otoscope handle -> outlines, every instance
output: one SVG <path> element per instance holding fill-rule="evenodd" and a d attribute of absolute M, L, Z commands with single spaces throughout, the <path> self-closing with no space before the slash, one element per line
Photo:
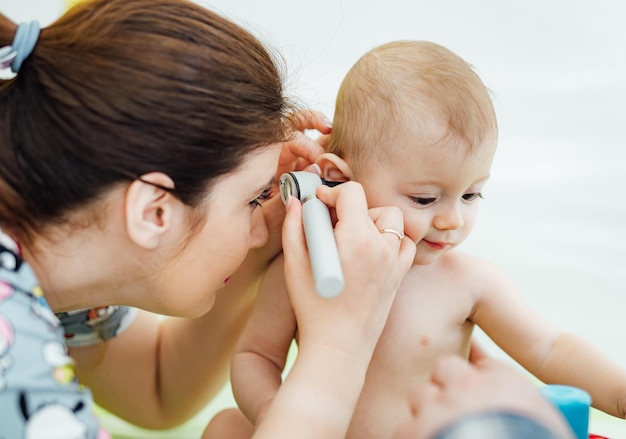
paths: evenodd
<path fill-rule="evenodd" d="M 316 197 L 314 196 L 304 201 L 302 208 L 302 214 L 305 236 L 311 264 L 312 271 L 317 291 L 322 297 L 331 298 L 337 296 L 344 289 L 344 280 L 328 207 Z"/>

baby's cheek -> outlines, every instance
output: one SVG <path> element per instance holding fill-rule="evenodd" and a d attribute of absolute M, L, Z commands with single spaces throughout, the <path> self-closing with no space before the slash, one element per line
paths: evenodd
<path fill-rule="evenodd" d="M 419 222 L 411 221 L 409 218 L 408 222 L 405 218 L 405 228 L 404 232 L 406 236 L 414 242 L 417 243 L 423 239 L 426 235 L 428 231 L 428 226 Z"/>

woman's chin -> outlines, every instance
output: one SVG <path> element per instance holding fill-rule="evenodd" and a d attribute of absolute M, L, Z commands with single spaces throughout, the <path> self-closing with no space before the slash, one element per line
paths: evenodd
<path fill-rule="evenodd" d="M 169 307 L 165 310 L 155 311 L 160 314 L 173 317 L 190 318 L 197 318 L 203 316 L 213 308 L 216 298 L 216 294 L 214 291 L 210 296 L 203 298 L 202 302 L 197 302 L 193 304 L 188 304 L 183 308 L 179 307 Z"/>

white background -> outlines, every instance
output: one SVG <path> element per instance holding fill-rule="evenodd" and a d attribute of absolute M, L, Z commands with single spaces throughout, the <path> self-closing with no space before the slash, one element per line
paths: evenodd
<path fill-rule="evenodd" d="M 313 3 L 294 0 L 215 0 L 201 2 L 242 24 L 283 55 L 287 64 L 288 90 L 299 101 L 332 116 L 336 91 L 344 74 L 362 54 L 376 45 L 396 39 L 426 39 L 445 45 L 473 64 L 493 94 L 500 125 L 499 148 L 475 231 L 463 247 L 505 268 L 517 282 L 525 298 L 538 310 L 559 325 L 588 339 L 626 368 L 626 349 L 622 335 L 626 330 L 626 178 L 626 2 L 619 0 L 582 1 L 578 0 L 446 0 L 440 1 L 410 0 L 319 0 Z M 45 23 L 52 21 L 64 6 L 61 0 L 0 0 L 0 10 L 17 20 L 39 18 Z M 593 432 L 626 438 L 626 423 L 592 418 Z M 496 355 L 504 355 L 486 341 Z"/>

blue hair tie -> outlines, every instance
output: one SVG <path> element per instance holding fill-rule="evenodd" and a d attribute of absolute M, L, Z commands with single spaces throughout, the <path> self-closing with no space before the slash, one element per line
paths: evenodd
<path fill-rule="evenodd" d="M 0 47 L 0 68 L 6 68 L 10 66 L 13 73 L 17 73 L 20 69 L 24 61 L 31 53 L 38 39 L 40 32 L 40 25 L 38 21 L 32 21 L 29 23 L 22 23 L 18 25 L 14 38 L 10 46 Z"/>

